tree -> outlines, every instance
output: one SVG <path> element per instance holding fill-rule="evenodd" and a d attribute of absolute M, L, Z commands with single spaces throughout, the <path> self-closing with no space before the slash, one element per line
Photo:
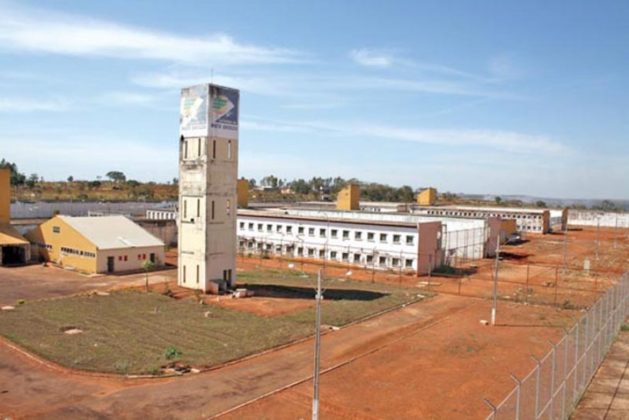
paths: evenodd
<path fill-rule="evenodd" d="M 179 181 L 177 177 L 174 177 L 172 180 L 172 184 L 174 185 L 178 185 L 178 181 Z"/>
<path fill-rule="evenodd" d="M 540 200 L 539 199 L 536 203 L 536 207 L 542 208 L 546 208 L 547 206 L 547 205 L 544 201 Z"/>
<path fill-rule="evenodd" d="M 293 181 L 290 185 L 293 191 L 297 194 L 308 194 L 311 192 L 311 188 L 309 184 L 303 179 L 298 179 Z"/>
<path fill-rule="evenodd" d="M 18 171 L 18 168 L 16 164 L 7 161 L 3 158 L 0 162 L 0 168 L 6 168 L 10 169 L 11 173 L 11 179 L 10 181 L 11 185 L 16 186 L 24 185 L 26 181 L 26 176 Z"/>
<path fill-rule="evenodd" d="M 71 175 L 67 178 L 67 182 L 72 183 L 74 181 L 74 177 Z"/>
<path fill-rule="evenodd" d="M 274 188 L 274 189 L 278 187 L 278 178 L 273 175 L 269 175 L 264 177 L 263 177 L 260 182 L 262 186 Z"/>
<path fill-rule="evenodd" d="M 501 204 L 503 200 L 502 199 L 500 196 L 496 196 L 495 199 L 496 204 Z"/>
<path fill-rule="evenodd" d="M 249 189 L 254 189 L 256 186 L 256 180 L 254 178 L 250 178 L 248 182 L 249 182 Z"/>
<path fill-rule="evenodd" d="M 89 181 L 88 184 L 87 183 L 89 189 L 99 188 L 101 186 L 101 182 L 97 180 L 93 181 Z"/>
<path fill-rule="evenodd" d="M 138 187 L 140 184 L 141 183 L 135 180 L 129 180 L 126 182 L 128 186 L 133 187 L 131 188 Z"/>
<path fill-rule="evenodd" d="M 106 176 L 114 182 L 118 183 L 126 181 L 126 177 L 124 173 L 120 171 L 111 171 L 106 174 Z"/>
<path fill-rule="evenodd" d="M 30 175 L 26 181 L 26 184 L 28 188 L 34 188 L 34 187 L 37 183 L 39 180 L 39 176 L 36 174 L 34 173 Z"/>

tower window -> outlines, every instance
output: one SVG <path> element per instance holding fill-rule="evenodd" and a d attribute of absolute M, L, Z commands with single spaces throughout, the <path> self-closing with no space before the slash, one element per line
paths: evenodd
<path fill-rule="evenodd" d="M 227 159 L 230 159 L 231 161 L 232 155 L 232 144 L 231 140 L 229 140 L 227 146 Z"/>
<path fill-rule="evenodd" d="M 211 219 L 214 220 L 215 216 L 215 201 L 212 201 L 211 204 Z"/>
<path fill-rule="evenodd" d="M 200 217 L 200 210 L 201 204 L 200 199 L 197 199 L 197 217 Z"/>
<path fill-rule="evenodd" d="M 213 140 L 213 159 L 216 159 L 216 140 Z"/>

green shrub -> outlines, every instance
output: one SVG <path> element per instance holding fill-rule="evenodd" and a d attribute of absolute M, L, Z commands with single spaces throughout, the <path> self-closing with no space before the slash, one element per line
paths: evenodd
<path fill-rule="evenodd" d="M 169 346 L 165 351 L 165 357 L 168 361 L 169 360 L 175 359 L 180 357 L 182 353 L 176 348 L 172 346 Z"/>

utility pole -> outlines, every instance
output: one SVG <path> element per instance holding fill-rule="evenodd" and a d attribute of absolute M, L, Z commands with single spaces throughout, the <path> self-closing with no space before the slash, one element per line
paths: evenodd
<path fill-rule="evenodd" d="M 497 238 L 496 253 L 495 267 L 494 276 L 493 297 L 493 301 L 491 313 L 491 325 L 495 325 L 496 320 L 497 298 L 498 273 L 499 267 L 500 245 L 500 237 L 498 234 Z"/>
<path fill-rule="evenodd" d="M 314 420 L 318 420 L 319 396 L 320 357 L 320 342 L 321 338 L 320 334 L 321 318 L 321 301 L 323 298 L 323 293 L 321 287 L 321 270 L 319 269 L 317 281 L 317 292 L 315 297 L 316 303 L 315 332 L 315 351 L 314 364 L 313 387 L 312 418 Z"/>

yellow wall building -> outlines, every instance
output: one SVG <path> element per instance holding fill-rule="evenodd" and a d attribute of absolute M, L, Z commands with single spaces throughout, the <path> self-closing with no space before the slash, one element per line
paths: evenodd
<path fill-rule="evenodd" d="M 239 179 L 237 183 L 237 206 L 240 208 L 248 208 L 249 181 L 245 179 Z"/>
<path fill-rule="evenodd" d="M 10 223 L 10 209 L 11 193 L 10 180 L 11 172 L 9 168 L 4 169 L 0 168 L 0 223 Z"/>
<path fill-rule="evenodd" d="M 164 264 L 164 243 L 124 216 L 84 217 L 56 216 L 27 233 L 26 238 L 32 243 L 34 256 L 42 261 L 50 261 L 64 267 L 87 273 L 112 273 L 141 270 L 147 261 L 152 261 L 157 267 Z"/>
<path fill-rule="evenodd" d="M 437 189 L 430 187 L 423 190 L 418 194 L 417 199 L 417 204 L 424 206 L 431 206 L 435 204 L 437 197 Z"/>
<path fill-rule="evenodd" d="M 336 206 L 338 210 L 359 210 L 360 208 L 359 199 L 360 201 L 360 189 L 359 185 L 355 184 L 349 184 L 338 193 L 337 198 L 337 206 Z"/>

